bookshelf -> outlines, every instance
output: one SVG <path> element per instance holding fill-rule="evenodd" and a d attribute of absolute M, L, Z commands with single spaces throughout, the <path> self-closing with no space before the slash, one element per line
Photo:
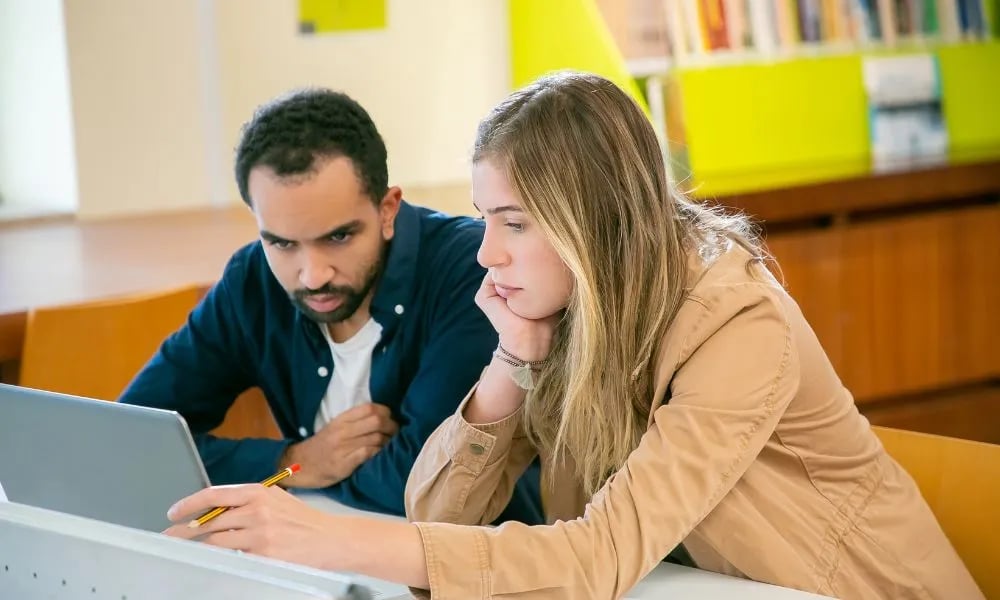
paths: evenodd
<path fill-rule="evenodd" d="M 859 407 L 873 423 L 1000 443 L 1000 320 L 993 307 L 1000 306 L 1000 248 L 995 241 L 1000 222 L 1000 0 L 596 0 L 632 75 L 641 85 L 675 181 L 695 197 L 750 214 L 764 225 L 768 247 L 779 263 L 784 282 L 801 307 Z M 937 152 L 886 158 L 882 116 L 901 104 L 882 104 L 870 73 L 889 63 L 909 63 L 881 83 L 902 72 L 929 80 L 914 101 L 914 114 L 931 116 L 947 144 Z"/>
<path fill-rule="evenodd" d="M 674 65 L 726 63 L 806 56 L 847 51 L 878 51 L 924 47 L 928 45 L 986 40 L 1000 36 L 1000 4 L 995 0 L 597 0 L 597 6 L 626 61 L 650 74 L 649 66 L 659 61 Z"/>
<path fill-rule="evenodd" d="M 761 61 L 675 67 L 664 74 L 647 77 L 644 82 L 652 118 L 656 122 L 676 180 L 691 180 L 704 194 L 726 194 L 863 175 L 875 169 L 873 108 L 864 73 L 872 58 L 926 58 L 927 69 L 933 71 L 936 108 L 947 143 L 947 151 L 926 157 L 932 162 L 968 162 L 1000 155 L 1000 116 L 993 107 L 1000 106 L 1000 42 L 984 41 L 936 46 L 919 51 L 896 51 L 890 54 L 843 52 Z M 896 167 L 909 167 L 905 160 Z M 907 157 L 918 163 L 920 157 Z"/>

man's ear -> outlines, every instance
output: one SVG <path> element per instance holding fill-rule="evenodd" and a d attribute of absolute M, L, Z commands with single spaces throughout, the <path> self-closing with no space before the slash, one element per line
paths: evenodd
<path fill-rule="evenodd" d="M 402 190 L 397 185 L 389 188 L 386 194 L 379 203 L 379 211 L 382 235 L 385 240 L 391 240 L 394 236 L 395 230 L 394 228 L 396 216 L 398 213 L 402 199 Z"/>

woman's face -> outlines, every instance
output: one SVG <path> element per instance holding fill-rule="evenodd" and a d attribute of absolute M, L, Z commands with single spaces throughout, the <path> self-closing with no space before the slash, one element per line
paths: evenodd
<path fill-rule="evenodd" d="M 485 220 L 486 232 L 478 254 L 478 262 L 489 271 L 499 295 L 505 299 L 511 311 L 525 319 L 542 319 L 555 314 L 567 306 L 573 287 L 572 275 L 541 230 L 523 209 L 520 199 L 511 186 L 502 170 L 498 169 L 488 160 L 481 160 L 473 165 L 472 178 L 473 202 Z"/>

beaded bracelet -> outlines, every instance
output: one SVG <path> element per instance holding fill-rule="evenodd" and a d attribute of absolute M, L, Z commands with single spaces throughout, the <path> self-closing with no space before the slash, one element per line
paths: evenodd
<path fill-rule="evenodd" d="M 519 387 L 525 390 L 530 390 L 534 389 L 534 383 L 533 372 L 538 371 L 546 364 L 547 360 L 537 361 L 524 361 L 499 345 L 493 354 L 494 357 L 515 368 L 510 374 L 515 383 Z"/>

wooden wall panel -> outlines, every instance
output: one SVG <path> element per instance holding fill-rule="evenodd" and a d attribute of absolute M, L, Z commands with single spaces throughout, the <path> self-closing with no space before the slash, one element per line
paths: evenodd
<path fill-rule="evenodd" d="M 816 333 L 832 363 L 839 369 L 845 364 L 843 353 L 844 310 L 840 293 L 843 267 L 842 249 L 843 236 L 839 232 L 830 230 L 811 230 L 772 236 L 767 239 L 768 249 L 778 262 L 778 269 L 772 266 L 772 270 L 801 308 L 803 314 Z"/>
<path fill-rule="evenodd" d="M 880 403 L 871 403 L 860 406 L 860 410 L 872 424 L 901 429 L 975 440 L 989 443 L 1000 444 L 1000 382 L 953 391 L 939 392 L 919 397 L 906 398 Z"/>
<path fill-rule="evenodd" d="M 787 287 L 802 308 L 845 382 L 855 394 L 860 403 L 1000 377 L 1000 321 L 996 312 L 1000 304 L 1000 247 L 995 239 L 1000 231 L 1000 206 L 989 205 L 835 226 L 831 228 L 771 235 L 767 244 L 780 263 Z"/>

